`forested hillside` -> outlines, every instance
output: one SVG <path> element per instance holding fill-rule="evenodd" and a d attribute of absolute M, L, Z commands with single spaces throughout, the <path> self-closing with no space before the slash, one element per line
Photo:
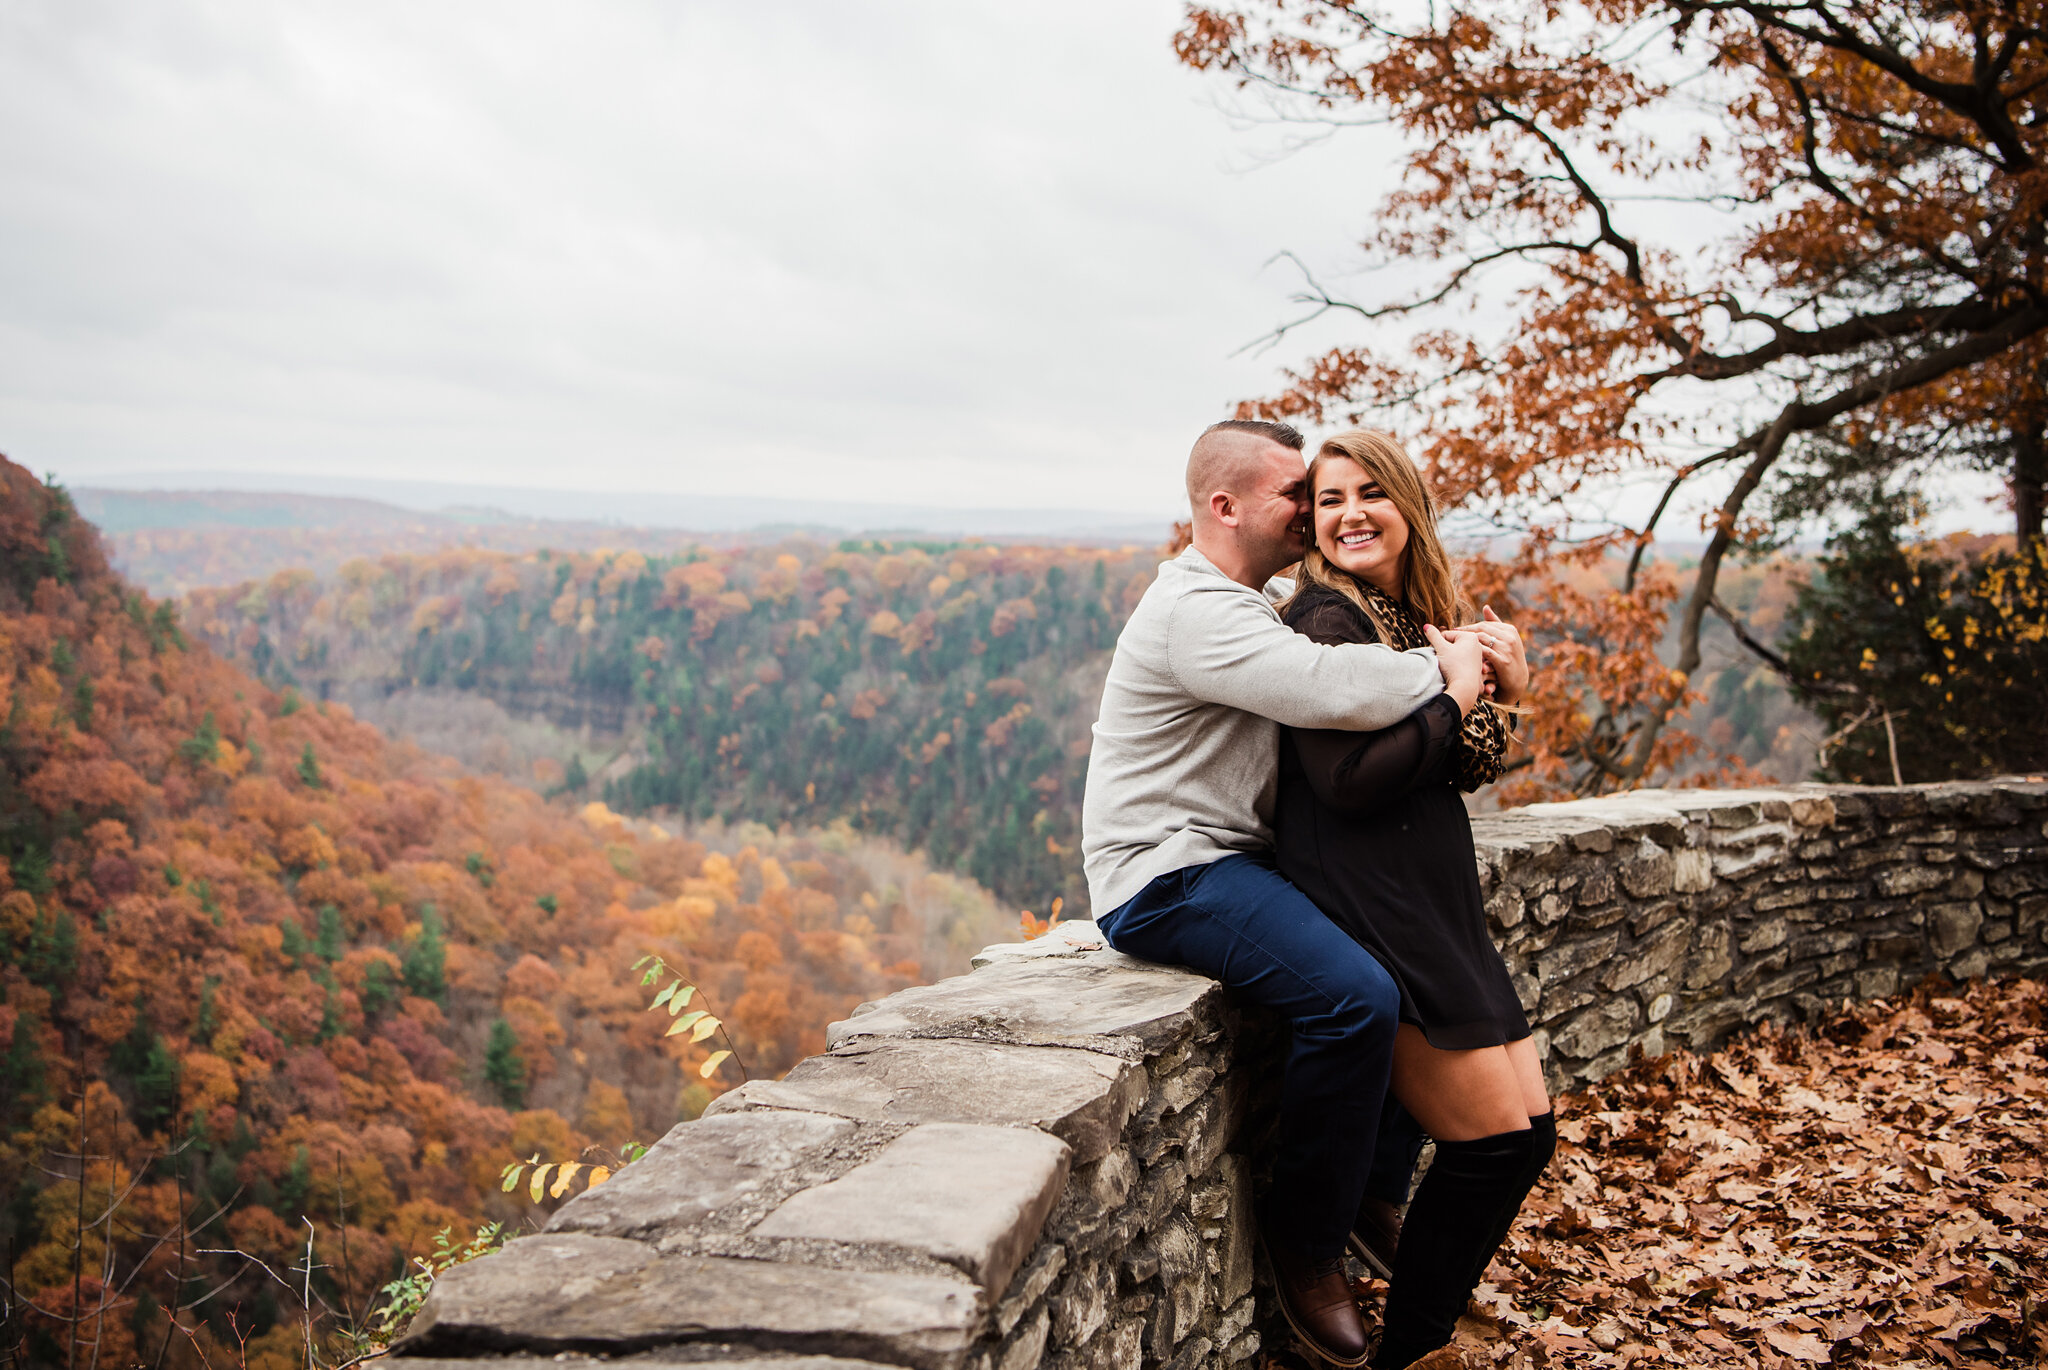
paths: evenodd
<path fill-rule="evenodd" d="M 534 749 L 542 787 L 570 786 L 622 809 L 801 825 L 840 820 L 927 853 L 934 865 L 969 875 L 1017 907 L 1086 909 L 1077 845 L 1088 736 L 1115 635 L 1153 575 L 1158 549 L 789 541 L 777 545 L 694 547 L 666 559 L 632 551 L 515 555 L 467 549 L 354 561 L 326 582 L 300 570 L 187 597 L 185 625 L 274 684 L 357 701 L 388 725 L 460 750 L 467 731 L 473 749 L 508 772 L 506 741 L 537 718 L 583 733 L 587 776 L 563 773 L 578 751 L 562 733 Z M 1803 779 L 1812 747 L 1779 682 L 1715 625 L 1692 726 L 1704 741 L 1693 770 Z M 1793 559 L 1728 573 L 1725 599 L 1772 637 L 1801 568 Z"/>
<path fill-rule="evenodd" d="M 198 1345 L 235 1359 L 227 1314 L 258 1334 L 254 1365 L 299 1334 L 279 1320 L 278 1287 L 243 1257 L 199 1253 L 231 1247 L 281 1270 L 303 1259 L 310 1218 L 321 1297 L 357 1311 L 436 1230 L 520 1211 L 497 1187 L 502 1166 L 538 1152 L 549 1160 L 654 1137 L 742 1077 L 730 1058 L 698 1078 L 722 1038 L 667 1037 L 627 967 L 652 952 L 694 975 L 748 1069 L 774 1075 L 823 1045 L 822 1027 L 862 1000 L 959 966 L 961 950 L 997 932 L 987 895 L 839 828 L 804 837 L 720 828 L 695 838 L 620 819 L 600 804 L 550 805 L 531 789 L 474 777 L 291 689 L 275 690 L 188 636 L 168 602 L 151 602 L 108 572 L 98 538 L 59 491 L 0 461 L 0 1174 L 0 1237 L 12 1261 L 3 1345 L 42 1362 L 121 1365 L 157 1358 L 176 1306 L 198 1341 L 172 1337 L 168 1364 L 196 1365 Z M 419 639 L 423 653 L 455 645 L 443 632 Z"/>
<path fill-rule="evenodd" d="M 651 559 L 638 552 L 512 555 L 467 551 L 351 563 L 329 584 L 300 572 L 187 599 L 187 629 L 240 656 L 270 683 L 316 697 L 358 684 L 456 687 L 485 694 L 515 713 L 542 714 L 630 739 L 630 753 L 589 787 L 613 807 L 804 826 L 840 820 L 927 853 L 934 865 L 967 874 L 1018 906 L 1044 910 L 1055 896 L 1085 908 L 1076 845 L 1089 728 L 1113 636 L 1153 574 L 1156 549 L 847 544 L 831 547 L 795 539 L 780 546 L 726 548 Z"/>

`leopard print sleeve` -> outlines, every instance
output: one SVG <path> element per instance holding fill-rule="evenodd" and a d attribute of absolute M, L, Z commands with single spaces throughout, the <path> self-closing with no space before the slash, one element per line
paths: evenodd
<path fill-rule="evenodd" d="M 1471 793 L 1496 780 L 1504 773 L 1509 731 L 1505 716 L 1489 701 L 1481 700 L 1465 718 L 1459 735 L 1453 745 L 1452 768 L 1454 782 L 1461 791 Z"/>

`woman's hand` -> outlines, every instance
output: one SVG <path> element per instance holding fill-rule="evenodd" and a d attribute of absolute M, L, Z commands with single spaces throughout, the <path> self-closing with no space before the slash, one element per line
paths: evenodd
<path fill-rule="evenodd" d="M 1483 609 L 1483 620 L 1469 629 L 1480 636 L 1484 657 L 1495 687 L 1489 696 L 1498 703 L 1512 705 L 1518 703 L 1527 689 L 1531 673 L 1526 658 L 1524 644 L 1517 629 L 1497 616 L 1489 605 Z"/>
<path fill-rule="evenodd" d="M 1445 683 L 1445 691 L 1458 703 L 1462 716 L 1470 713 L 1484 690 L 1486 668 L 1483 641 L 1475 629 L 1460 629 L 1447 634 L 1429 624 L 1423 628 L 1430 646 L 1434 649 Z"/>

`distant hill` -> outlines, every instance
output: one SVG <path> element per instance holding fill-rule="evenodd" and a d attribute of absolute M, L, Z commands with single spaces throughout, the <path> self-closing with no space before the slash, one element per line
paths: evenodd
<path fill-rule="evenodd" d="M 388 479 L 291 471 L 177 471 L 104 479 L 93 490 L 150 495 L 219 491 L 339 498 L 383 503 L 420 513 L 444 514 L 453 509 L 496 511 L 506 522 L 533 519 L 579 521 L 721 533 L 797 527 L 839 533 L 882 533 L 1015 538 L 1119 538 L 1146 535 L 1169 521 L 1177 504 L 1170 494 L 1152 511 L 996 507 L 874 502 L 813 497 L 778 490 L 738 496 L 592 488 L 588 486 L 545 488 Z"/>
<path fill-rule="evenodd" d="M 675 530 L 560 519 L 519 518 L 502 510 L 464 504 L 429 512 L 370 499 L 260 491 L 142 491 L 88 488 L 73 492 L 79 514 L 100 527 L 111 561 L 129 580 L 155 594 L 176 596 L 196 588 L 263 579 L 288 568 L 303 568 L 328 576 L 350 561 L 398 553 L 432 553 L 455 545 L 522 553 L 544 548 L 585 551 L 614 546 L 661 553 L 694 544 L 698 535 Z"/>
<path fill-rule="evenodd" d="M 131 490 L 84 487 L 69 492 L 80 515 L 99 529 L 102 537 L 141 530 L 204 529 L 351 529 L 379 531 L 410 527 L 456 530 L 463 522 L 444 513 L 413 510 L 377 500 L 242 490 Z M 511 521 L 502 511 L 488 511 L 495 522 Z"/>
<path fill-rule="evenodd" d="M 850 532 L 880 529 L 911 537 L 976 535 L 984 540 L 1051 539 L 1096 545 L 1151 544 L 1167 524 L 1120 515 L 1054 510 L 994 511 L 753 499 L 544 491 L 388 482 L 336 481 L 393 498 L 278 490 L 81 488 L 72 492 L 78 511 L 102 530 L 114 563 L 128 579 L 156 594 L 180 595 L 192 589 L 263 579 L 288 568 L 306 568 L 327 576 L 351 560 L 464 546 L 508 552 L 634 550 L 651 555 L 679 554 L 714 532 L 722 542 L 772 542 L 796 533 L 831 540 Z"/>

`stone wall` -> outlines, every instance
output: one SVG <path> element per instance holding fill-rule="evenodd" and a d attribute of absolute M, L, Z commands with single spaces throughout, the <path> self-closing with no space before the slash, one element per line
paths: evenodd
<path fill-rule="evenodd" d="M 833 1026 L 828 1054 L 802 1062 L 782 1081 L 743 1085 L 601 1187 L 562 1206 L 543 1233 L 443 1276 L 398 1354 L 409 1370 L 515 1356 L 551 1355 L 559 1363 L 708 1361 L 791 1370 L 902 1366 L 917 1370 L 1233 1366 L 1250 1360 L 1273 1330 L 1269 1300 L 1255 1287 L 1250 1192 L 1283 1040 L 1270 1021 L 1235 1004 L 1205 977 L 1121 958 L 1080 923 L 1026 945 L 988 949 L 972 974 L 896 994 Z M 1555 1080 L 1592 1079 L 1623 1063 L 1632 1048 L 1706 1047 L 1745 1023 L 1797 1019 L 1841 998 L 1880 996 L 1938 970 L 1958 976 L 2040 971 L 2048 962 L 2048 783 L 1998 782 L 1913 788 L 1655 792 L 1518 810 L 1474 821 L 1488 909 Z"/>
<path fill-rule="evenodd" d="M 2048 782 L 2003 781 L 1896 788 L 1806 786 L 1754 791 L 1639 791 L 1607 799 L 1532 806 L 1479 818 L 1473 824 L 1488 912 L 1555 1085 L 1599 1078 L 1622 1065 L 1633 1047 L 1655 1057 L 1673 1046 L 1708 1048 L 1740 1025 L 1811 1018 L 1823 1004 L 1880 997 L 1940 970 L 1958 979 L 2043 970 L 2048 957 Z"/>

